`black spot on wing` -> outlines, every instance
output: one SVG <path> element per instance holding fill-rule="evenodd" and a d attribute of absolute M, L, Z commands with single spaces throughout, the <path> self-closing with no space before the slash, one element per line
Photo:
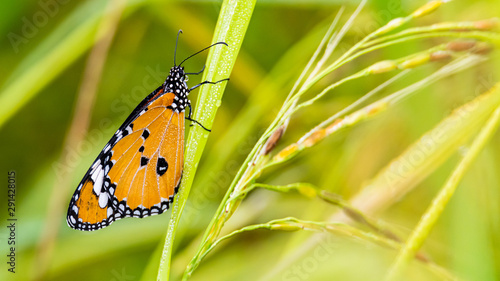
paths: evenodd
<path fill-rule="evenodd" d="M 166 173 L 166 172 L 168 168 L 168 164 L 165 158 L 159 156 L 157 164 L 156 171 L 159 176 L 161 176 Z"/>
<path fill-rule="evenodd" d="M 147 165 L 149 161 L 149 158 L 142 156 L 141 159 L 141 167 Z"/>
<path fill-rule="evenodd" d="M 146 128 L 143 132 L 142 136 L 145 140 L 146 139 L 148 138 L 150 134 L 148 130 Z"/>

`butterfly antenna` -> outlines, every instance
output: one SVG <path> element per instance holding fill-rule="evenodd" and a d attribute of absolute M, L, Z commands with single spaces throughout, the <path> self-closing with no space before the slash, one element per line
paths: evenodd
<path fill-rule="evenodd" d="M 226 46 L 228 46 L 228 44 L 224 42 L 217 42 L 191 55 L 182 61 L 179 65 L 180 66 L 187 60 L 192 57 L 212 47 L 216 45 L 222 44 Z"/>
<path fill-rule="evenodd" d="M 178 44 L 179 36 L 182 32 L 181 28 L 178 32 L 177 36 L 176 43 L 174 51 L 174 66 L 176 66 L 176 53 Z"/>

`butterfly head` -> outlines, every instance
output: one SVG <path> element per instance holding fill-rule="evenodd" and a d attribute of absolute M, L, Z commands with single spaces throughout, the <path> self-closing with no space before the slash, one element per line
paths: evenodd
<path fill-rule="evenodd" d="M 186 83 L 188 79 L 183 66 L 175 66 L 171 68 L 168 76 L 163 84 L 163 88 L 165 93 L 171 92 L 180 97 L 184 97 L 188 95 L 189 89 Z"/>

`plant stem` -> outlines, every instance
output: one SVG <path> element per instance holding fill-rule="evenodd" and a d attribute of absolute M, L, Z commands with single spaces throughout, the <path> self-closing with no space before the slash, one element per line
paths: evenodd
<path fill-rule="evenodd" d="M 229 77 L 237 57 L 253 11 L 255 1 L 225 0 L 222 5 L 221 10 L 215 31 L 212 43 L 222 41 L 227 43 L 229 47 L 221 46 L 211 48 L 207 60 L 207 69 L 203 76 L 202 81 L 217 81 Z M 183 178 L 180 189 L 172 209 L 172 213 L 159 267 L 158 276 L 157 280 L 169 280 L 170 270 L 170 266 L 175 235 L 181 215 L 186 203 L 197 168 L 200 159 L 207 140 L 208 132 L 197 126 L 193 126 L 189 133 L 187 140 Z M 223 82 L 213 85 L 206 85 L 201 88 L 193 114 L 193 119 L 197 120 L 211 129 L 217 109 L 221 103 L 222 95 L 227 83 Z"/>

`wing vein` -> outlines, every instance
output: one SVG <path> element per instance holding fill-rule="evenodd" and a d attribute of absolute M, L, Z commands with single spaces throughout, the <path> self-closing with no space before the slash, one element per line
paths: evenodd
<path fill-rule="evenodd" d="M 170 126 L 173 115 L 174 114 L 172 114 L 163 132 L 162 137 L 162 138 L 158 147 L 161 147 L 164 139 L 165 139 L 165 135 L 168 128 Z M 144 194 L 145 178 L 143 181 L 142 192 L 143 196 Z M 153 154 L 150 159 L 153 159 L 155 154 L 159 151 L 159 148 L 157 148 L 157 149 Z M 131 185 L 127 194 L 127 199 L 129 195 L 132 187 Z M 137 171 L 132 181 L 131 182 L 133 183 L 138 171 Z M 144 203 L 144 197 L 141 198 L 141 203 Z M 161 194 L 160 196 L 160 202 L 161 200 Z M 163 112 L 162 115 L 160 116 L 163 116 Z M 150 163 L 153 164 L 154 166 L 154 163 Z M 150 164 L 146 165 L 149 166 L 149 165 Z M 159 154 L 158 155 L 159 157 Z M 146 173 L 145 174 L 146 176 Z"/>
<path fill-rule="evenodd" d="M 158 153 L 158 157 L 160 157 L 160 148 L 162 147 L 164 139 L 165 139 L 166 132 L 171 123 L 171 121 L 175 113 L 175 112 L 172 111 L 172 115 L 170 117 L 169 122 L 165 128 L 162 139 L 159 144 L 155 153 Z M 158 191 L 160 195 L 160 201 L 162 201 L 161 192 L 161 187 L 159 183 L 159 176 L 157 173 Z M 166 156 L 167 155 L 163 156 L 166 157 Z"/>

